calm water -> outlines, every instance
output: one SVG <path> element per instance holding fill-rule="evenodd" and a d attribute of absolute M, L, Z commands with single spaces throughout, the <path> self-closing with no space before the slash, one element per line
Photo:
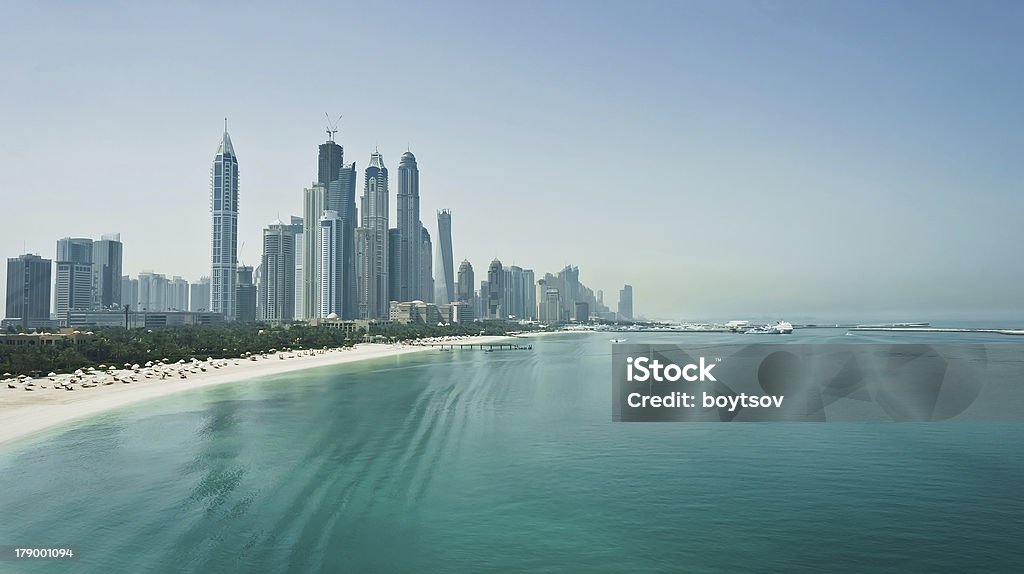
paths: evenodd
<path fill-rule="evenodd" d="M 566 335 L 536 340 L 533 352 L 436 352 L 331 368 L 180 394 L 59 428 L 39 437 L 0 449 L 0 544 L 78 546 L 78 562 L 0 562 L 0 572 L 385 572 L 862 571 L 996 572 L 1019 570 L 1024 562 L 1024 423 L 824 424 L 612 424 L 609 335 Z M 738 335 L 629 336 L 630 341 L 736 342 Z M 799 331 L 791 341 L 847 342 L 842 331 Z M 933 335 L 914 341 L 1005 341 L 1000 337 Z M 861 341 L 910 341 L 907 336 L 861 335 Z"/>

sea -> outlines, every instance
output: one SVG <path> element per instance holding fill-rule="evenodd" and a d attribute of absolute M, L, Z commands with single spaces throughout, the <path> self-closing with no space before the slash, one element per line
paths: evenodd
<path fill-rule="evenodd" d="M 0 445 L 0 546 L 73 548 L 72 560 L 0 560 L 0 572 L 145 572 L 150 573 L 375 572 L 1016 572 L 1024 568 L 1024 422 L 839 423 L 630 423 L 612 422 L 610 333 L 575 333 L 524 339 L 531 350 L 483 352 L 477 350 L 433 351 L 291 373 L 175 394 L 55 427 L 39 435 Z M 802 329 L 783 340 L 795 343 L 1007 342 L 1007 336 L 979 334 L 848 333 L 845 329 Z M 721 333 L 628 333 L 628 343 L 732 344 L 756 336 Z"/>

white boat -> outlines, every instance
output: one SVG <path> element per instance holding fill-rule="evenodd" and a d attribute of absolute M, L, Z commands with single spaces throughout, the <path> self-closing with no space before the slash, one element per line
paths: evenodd
<path fill-rule="evenodd" d="M 610 342 L 615 343 L 622 343 L 626 341 L 626 339 L 622 338 L 613 338 L 615 339 L 611 339 Z"/>

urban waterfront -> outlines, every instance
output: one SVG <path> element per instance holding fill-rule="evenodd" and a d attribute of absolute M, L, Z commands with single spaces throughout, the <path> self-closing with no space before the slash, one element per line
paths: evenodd
<path fill-rule="evenodd" d="M 611 345 L 608 334 L 562 334 L 531 338 L 531 352 L 434 351 L 315 370 L 177 394 L 54 429 L 39 437 L 0 446 L 0 516 L 0 544 L 71 545 L 80 556 L 72 567 L 58 561 L 17 563 L 18 571 L 419 572 L 478 571 L 838 571 L 1010 571 L 1024 559 L 1017 541 L 1024 532 L 1024 504 L 1018 496 L 1024 470 L 1023 423 L 712 424 L 635 424 L 611 422 Z M 770 342 L 1004 342 L 998 334 L 847 334 L 845 329 L 814 329 L 774 338 Z M 748 342 L 751 336 L 722 333 L 628 334 L 629 342 L 717 343 Z"/>

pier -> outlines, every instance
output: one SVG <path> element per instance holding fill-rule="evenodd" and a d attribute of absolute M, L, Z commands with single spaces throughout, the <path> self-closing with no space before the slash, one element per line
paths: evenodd
<path fill-rule="evenodd" d="M 452 350 L 456 349 L 477 350 L 491 351 L 500 350 L 532 350 L 532 345 L 522 345 L 514 343 L 426 343 L 421 346 L 433 347 L 442 350 Z"/>

